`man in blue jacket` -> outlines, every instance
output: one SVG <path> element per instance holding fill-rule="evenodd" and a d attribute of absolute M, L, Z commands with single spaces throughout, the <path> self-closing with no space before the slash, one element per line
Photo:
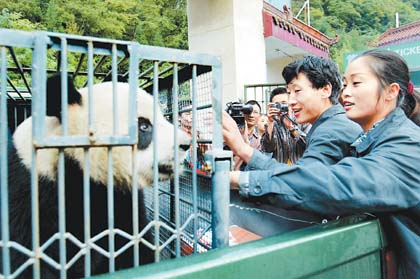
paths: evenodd
<path fill-rule="evenodd" d="M 253 150 L 249 150 L 244 160 L 260 171 L 242 172 L 230 172 L 231 189 L 239 189 L 241 196 L 264 197 L 270 196 L 272 204 L 281 207 L 292 207 L 323 214 L 352 214 L 366 212 L 374 213 L 380 220 L 391 249 L 397 254 L 398 278 L 420 278 L 420 174 L 419 170 L 420 128 L 408 119 L 400 107 L 405 107 L 409 96 L 414 94 L 413 85 L 409 80 L 408 67 L 405 61 L 395 52 L 382 50 L 369 50 L 350 62 L 345 74 L 342 97 L 347 116 L 363 127 L 363 133 L 352 143 L 353 157 L 347 157 L 332 166 L 314 160 L 311 164 L 286 166 Z M 233 122 L 226 113 L 223 118 L 224 139 L 227 145 L 235 144 L 234 153 L 247 147 L 235 141 L 238 135 Z"/>
<path fill-rule="evenodd" d="M 306 165 L 316 161 L 326 165 L 331 165 L 350 155 L 350 145 L 362 131 L 360 126 L 346 117 L 344 109 L 338 102 L 341 86 L 341 77 L 335 63 L 324 58 L 312 56 L 307 56 L 291 63 L 285 67 L 282 74 L 287 84 L 289 94 L 289 105 L 295 116 L 298 124 L 311 123 L 312 127 L 307 135 L 307 147 L 301 158 L 297 161 L 297 165 Z M 270 236 L 285 231 L 302 227 L 315 222 L 320 222 L 323 218 L 306 212 L 286 210 L 269 204 L 246 202 L 240 199 L 236 191 L 231 191 L 231 223 L 243 227 L 263 236 Z M 250 170 L 263 169 L 270 169 L 272 165 L 270 158 L 256 151 L 259 163 L 248 166 Z M 255 150 L 250 146 L 238 149 L 239 144 L 232 144 L 231 148 L 233 152 L 246 162 L 250 159 L 249 155 Z M 285 221 L 278 215 L 300 220 L 297 222 Z M 257 225 L 256 220 L 264 219 L 264 226 Z"/>

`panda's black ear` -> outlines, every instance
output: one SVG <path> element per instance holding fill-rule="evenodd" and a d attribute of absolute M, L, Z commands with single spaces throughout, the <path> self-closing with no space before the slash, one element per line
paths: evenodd
<path fill-rule="evenodd" d="M 46 114 L 49 116 L 57 116 L 61 121 L 61 74 L 55 74 L 47 79 L 47 103 Z M 70 76 L 67 76 L 67 83 L 68 101 L 68 105 L 77 104 L 81 105 L 82 101 L 80 93 L 77 90 L 74 85 L 73 80 Z"/>

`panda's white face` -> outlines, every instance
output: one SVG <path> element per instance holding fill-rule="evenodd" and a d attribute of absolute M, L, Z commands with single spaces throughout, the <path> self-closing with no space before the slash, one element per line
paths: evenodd
<path fill-rule="evenodd" d="M 153 160 L 157 159 L 159 167 L 159 179 L 168 179 L 174 167 L 174 151 L 179 152 L 181 162 L 191 139 L 183 132 L 177 128 L 178 147 L 174 149 L 174 126 L 165 119 L 159 110 L 157 114 L 157 119 L 153 122 L 153 97 L 145 92 L 139 89 L 137 110 L 138 120 L 138 133 L 139 137 L 137 148 L 134 152 L 131 146 L 116 147 L 112 148 L 112 155 L 114 170 L 115 186 L 120 187 L 131 187 L 132 183 L 133 155 L 138 178 L 138 188 L 153 184 Z M 113 134 L 113 105 L 112 82 L 93 85 L 93 103 L 94 107 L 93 116 L 94 130 L 92 134 L 92 138 L 100 136 L 109 136 Z M 76 104 L 68 106 L 69 135 L 88 135 L 88 90 L 85 88 L 80 90 L 82 105 Z M 90 177 L 96 181 L 107 185 L 108 152 L 107 148 L 101 147 L 90 148 Z M 14 135 L 14 142 L 19 155 L 29 169 L 31 165 L 30 147 L 31 139 L 31 119 L 29 118 L 19 126 Z M 128 103 L 129 85 L 125 83 L 117 83 L 118 105 L 118 135 L 128 135 Z M 53 149 L 45 149 L 38 152 L 39 163 L 38 168 L 40 174 L 55 180 L 57 168 L 58 151 Z M 61 125 L 56 117 L 46 117 L 46 136 L 61 135 Z M 80 148 L 66 148 L 65 153 L 79 163 L 82 169 L 84 165 L 84 151 Z M 152 141 L 153 129 L 158 132 L 157 142 Z M 158 145 L 157 152 L 154 158 L 153 149 L 154 144 Z"/>

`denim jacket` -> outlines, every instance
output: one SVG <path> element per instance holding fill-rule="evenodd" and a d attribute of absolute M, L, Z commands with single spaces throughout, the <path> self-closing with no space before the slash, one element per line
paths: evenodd
<path fill-rule="evenodd" d="M 383 226 L 390 245 L 397 255 L 399 278 L 420 278 L 420 158 L 420 128 L 407 118 L 402 110 L 398 108 L 391 113 L 372 130 L 367 133 L 362 141 L 353 146 L 355 157 L 346 157 L 337 164 L 330 166 L 315 161 L 311 164 L 287 166 L 278 163 L 272 159 L 270 163 L 271 167 L 267 170 L 252 171 L 240 174 L 240 194 L 247 196 L 261 196 L 269 194 L 273 196 L 277 207 L 294 207 L 311 211 L 322 214 L 349 214 L 365 212 L 370 212 L 378 216 Z M 268 164 L 261 161 L 265 156 L 255 151 L 248 165 L 258 168 L 259 163 Z"/>
<path fill-rule="evenodd" d="M 359 125 L 348 119 L 345 114 L 343 107 L 340 105 L 334 105 L 321 114 L 321 115 L 312 126 L 306 137 L 306 149 L 301 157 L 296 164 L 303 165 L 315 162 L 319 162 L 327 165 L 331 165 L 336 163 L 346 156 L 351 156 L 351 150 L 350 145 L 362 131 Z M 272 160 L 267 156 L 262 156 L 260 153 L 258 164 L 253 164 L 252 161 L 248 162 L 248 169 L 261 169 L 259 170 L 269 169 L 277 164 L 272 165 Z M 254 151 L 255 154 L 260 152 Z"/>

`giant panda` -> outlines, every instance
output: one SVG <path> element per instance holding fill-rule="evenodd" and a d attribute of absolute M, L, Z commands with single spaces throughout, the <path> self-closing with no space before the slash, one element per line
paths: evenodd
<path fill-rule="evenodd" d="M 139 232 L 143 229 L 147 223 L 142 188 L 153 183 L 153 144 L 159 145 L 157 157 L 159 169 L 159 179 L 168 179 L 173 171 L 174 159 L 174 150 L 180 153 L 180 159 L 189 147 L 190 139 L 181 129 L 177 134 L 179 146 L 174 149 L 174 127 L 158 112 L 156 122 L 157 126 L 153 126 L 153 97 L 139 88 L 137 113 L 138 117 L 138 141 L 136 153 L 137 189 L 132 189 L 132 146 L 113 147 L 114 203 L 114 227 L 131 234 L 133 230 L 132 219 L 132 190 L 139 191 Z M 32 118 L 30 117 L 19 125 L 13 135 L 13 145 L 10 149 L 8 160 L 9 209 L 10 239 L 31 250 L 32 246 L 31 203 L 31 192 L 30 188 L 31 170 Z M 37 169 L 39 181 L 39 239 L 41 246 L 58 231 L 58 187 L 57 183 L 58 165 L 58 149 L 42 149 L 38 151 Z M 83 197 L 83 177 L 84 153 L 82 148 L 65 148 L 65 197 L 66 231 L 84 243 Z M 106 147 L 90 148 L 90 236 L 95 236 L 108 229 L 107 182 L 108 151 Z M 95 129 L 90 136 L 112 135 L 113 131 L 112 95 L 113 87 L 112 81 L 93 85 L 93 120 Z M 88 135 L 88 88 L 83 88 L 78 91 L 73 84 L 72 80 L 68 77 L 68 135 Z M 54 75 L 47 80 L 47 103 L 45 125 L 45 138 L 61 135 L 62 126 L 61 105 L 61 75 Z M 128 103 L 129 87 L 128 83 L 117 83 L 119 134 L 127 134 Z M 95 249 L 91 249 L 91 275 L 108 272 L 109 260 Z M 115 259 L 115 270 L 133 266 L 133 248 L 126 250 Z M 83 277 L 85 270 L 84 259 L 83 255 L 67 269 L 68 278 Z M 59 271 L 41 259 L 41 278 L 59 278 Z M 24 264 L 28 257 L 10 248 L 12 272 Z M 57 239 L 42 252 L 59 264 L 59 240 Z M 68 263 L 81 250 L 74 242 L 66 240 L 66 258 Z M 141 243 L 140 248 L 140 263 L 144 264 L 153 261 L 153 252 Z M 128 240 L 116 233 L 115 242 L 115 251 L 127 244 Z M 108 252 L 108 236 L 106 235 L 93 244 Z M 28 266 L 21 277 L 32 277 L 32 267 Z M 157 142 L 152 142 L 152 134 L 155 129 L 160 133 Z M 146 233 L 145 238 L 150 240 L 150 234 Z"/>

